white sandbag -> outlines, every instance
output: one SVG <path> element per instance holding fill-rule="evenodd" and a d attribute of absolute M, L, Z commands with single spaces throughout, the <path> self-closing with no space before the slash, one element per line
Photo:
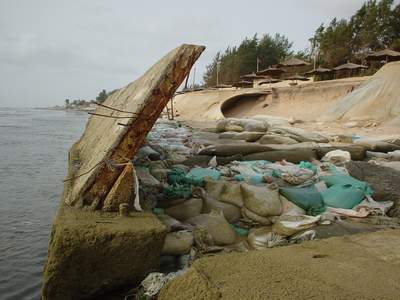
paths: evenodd
<path fill-rule="evenodd" d="M 271 227 L 261 227 L 259 228 L 251 229 L 247 238 L 248 242 L 253 249 L 258 250 L 263 250 L 269 248 L 271 248 L 277 246 L 281 246 L 287 244 L 288 242 L 285 238 L 273 232 Z"/>
<path fill-rule="evenodd" d="M 281 215 L 282 211 L 282 205 L 279 197 L 279 193 L 278 189 L 272 190 L 265 186 L 255 186 L 244 183 L 241 186 L 243 201 L 245 207 L 258 215 L 265 217 L 272 216 L 276 216 Z"/>
<path fill-rule="evenodd" d="M 351 160 L 351 156 L 350 152 L 341 150 L 334 150 L 329 152 L 320 160 L 324 162 L 329 162 L 336 165 L 343 166 L 343 165 Z"/>
<path fill-rule="evenodd" d="M 277 219 L 272 228 L 274 232 L 280 235 L 285 236 L 290 236 L 299 232 L 310 228 L 316 225 L 316 223 L 320 220 L 320 216 L 316 216 L 316 217 L 304 215 L 299 216 L 291 215 L 282 215 Z"/>

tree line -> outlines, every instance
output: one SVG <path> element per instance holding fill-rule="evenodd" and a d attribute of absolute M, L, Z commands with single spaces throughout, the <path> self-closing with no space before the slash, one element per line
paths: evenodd
<path fill-rule="evenodd" d="M 204 86 L 214 86 L 218 83 L 231 84 L 239 80 L 241 75 L 247 74 L 256 70 L 258 64 L 260 70 L 290 57 L 296 57 L 307 60 L 315 60 L 317 64 L 326 67 L 334 67 L 348 61 L 362 63 L 366 55 L 372 51 L 380 50 L 387 47 L 400 52 L 400 4 L 394 5 L 394 0 L 368 0 L 362 6 L 349 20 L 335 18 L 327 25 L 321 24 L 316 30 L 314 36 L 309 39 L 310 47 L 302 51 L 294 52 L 292 48 L 293 44 L 283 35 L 277 34 L 273 36 L 265 34 L 259 39 L 256 34 L 250 38 L 246 37 L 238 46 L 229 47 L 223 52 L 218 52 L 210 64 L 206 66 L 206 70 L 203 76 Z"/>

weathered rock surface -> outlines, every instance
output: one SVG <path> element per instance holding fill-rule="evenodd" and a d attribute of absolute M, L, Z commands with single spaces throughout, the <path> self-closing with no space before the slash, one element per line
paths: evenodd
<path fill-rule="evenodd" d="M 118 217 L 112 214 L 93 212 L 87 212 L 63 205 L 60 209 L 53 225 L 47 261 L 44 272 L 42 298 L 46 300 L 63 300 L 84 299 L 96 296 L 125 285 L 133 285 L 140 282 L 148 273 L 157 270 L 166 232 L 166 228 L 153 214 L 137 213 L 128 217 Z"/>

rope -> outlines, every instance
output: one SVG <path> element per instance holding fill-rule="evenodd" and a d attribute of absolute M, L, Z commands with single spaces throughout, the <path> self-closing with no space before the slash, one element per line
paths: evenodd
<path fill-rule="evenodd" d="M 106 158 L 96 164 L 91 168 L 87 171 L 80 174 L 76 176 L 65 179 L 65 180 L 62 181 L 65 182 L 77 179 L 89 173 L 98 166 L 104 163 L 109 170 L 114 172 L 116 167 L 125 166 L 131 162 L 129 161 L 125 163 L 116 163 L 111 160 Z"/>
<path fill-rule="evenodd" d="M 117 116 L 113 116 L 101 114 L 96 113 L 92 112 L 88 112 L 88 114 L 96 116 L 106 117 L 110 118 L 119 119 L 130 119 L 134 117 L 132 116 L 127 117 Z"/>

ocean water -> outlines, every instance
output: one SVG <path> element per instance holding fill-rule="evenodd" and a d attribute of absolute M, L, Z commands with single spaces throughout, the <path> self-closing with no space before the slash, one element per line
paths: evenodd
<path fill-rule="evenodd" d="M 43 268 L 47 253 L 47 249 L 51 225 L 58 206 L 63 187 L 62 181 L 66 174 L 67 164 L 67 154 L 70 147 L 81 135 L 88 117 L 87 113 L 29 109 L 16 109 L 0 108 L 0 299 L 40 299 L 40 292 Z"/>

